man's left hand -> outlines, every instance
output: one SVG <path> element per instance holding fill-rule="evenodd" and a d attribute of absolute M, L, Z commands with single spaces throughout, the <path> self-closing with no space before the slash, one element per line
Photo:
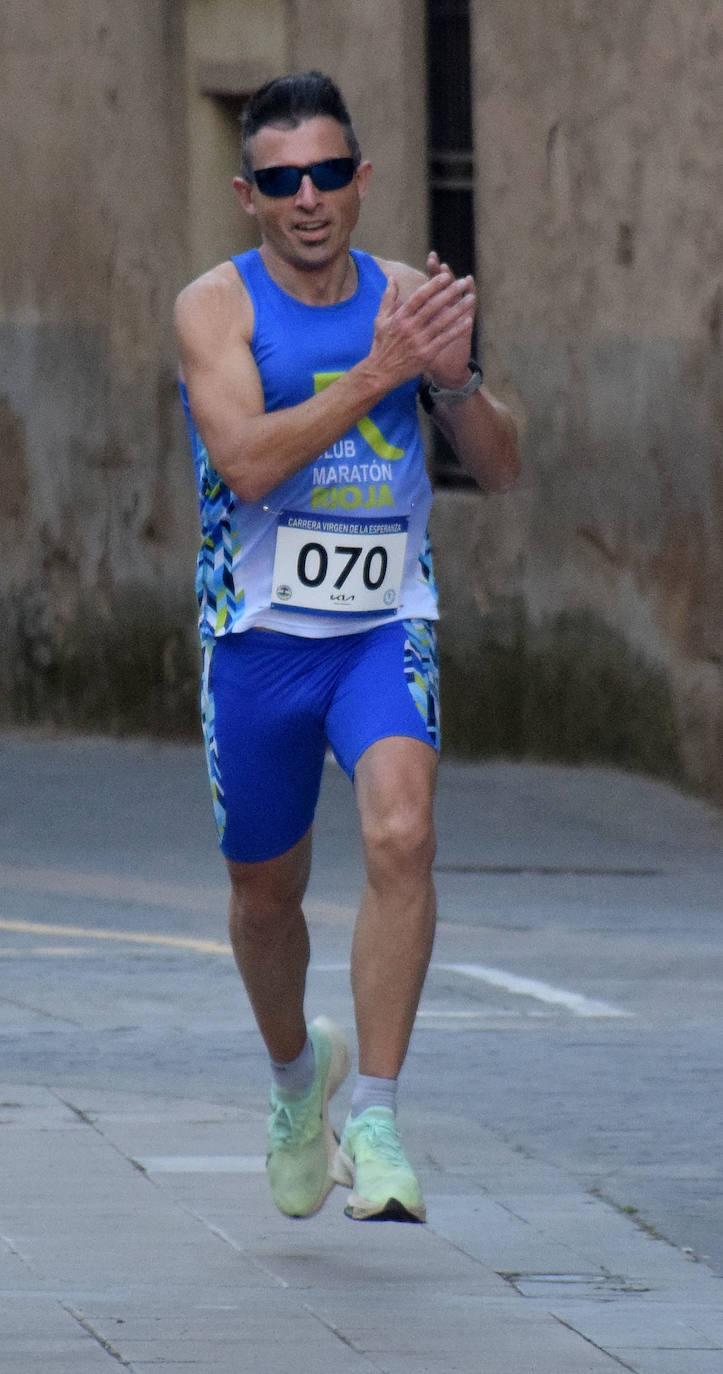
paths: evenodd
<path fill-rule="evenodd" d="M 455 388 L 463 386 L 469 378 L 468 362 L 472 351 L 472 335 L 473 323 L 471 323 L 468 334 L 463 334 L 439 352 L 429 373 L 429 379 L 437 386 L 448 388 Z M 454 281 L 454 275 L 447 264 L 441 262 L 436 251 L 430 251 L 426 264 L 427 273 L 430 278 L 442 275 Z M 473 277 L 469 276 L 457 280 L 462 295 L 471 296 L 476 304 L 476 287 Z"/>

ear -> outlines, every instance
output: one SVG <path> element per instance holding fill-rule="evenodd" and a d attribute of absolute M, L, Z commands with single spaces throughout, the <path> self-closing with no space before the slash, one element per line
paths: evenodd
<path fill-rule="evenodd" d="M 245 211 L 252 216 L 256 216 L 256 208 L 253 199 L 253 184 L 243 177 L 238 176 L 233 178 L 233 188 Z"/>
<path fill-rule="evenodd" d="M 362 201 L 366 196 L 370 181 L 372 172 L 372 165 L 370 161 L 366 160 L 360 163 L 357 169 L 357 187 L 359 198 Z"/>

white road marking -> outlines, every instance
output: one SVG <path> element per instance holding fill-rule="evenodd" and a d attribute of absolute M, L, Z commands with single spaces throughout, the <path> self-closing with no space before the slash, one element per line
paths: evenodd
<path fill-rule="evenodd" d="M 434 963 L 431 969 L 460 975 L 501 989 L 513 995 L 525 996 L 548 1005 L 559 1006 L 580 1017 L 617 1019 L 633 1017 L 632 1013 L 606 1002 L 589 998 L 580 993 L 555 987 L 540 980 L 521 976 L 508 971 L 473 963 Z M 29 921 L 0 919 L 0 931 L 75 940 L 93 940 L 181 950 L 202 954 L 231 957 L 230 943 L 201 938 L 137 931 L 124 931 L 60 925 Z M 323 964 L 311 964 L 312 971 L 323 973 L 348 973 L 349 962 Z M 457 1015 L 424 1008 L 423 1016 L 449 1017 Z M 47 955 L 52 952 L 47 947 L 41 952 Z M 472 1016 L 488 1014 L 481 1010 Z M 12 953 L 16 958 L 18 951 L 12 949 Z"/>
<path fill-rule="evenodd" d="M 490 1017 L 506 1017 L 519 1015 L 514 1009 L 492 1008 L 480 1006 L 479 1010 L 439 1010 L 432 1007 L 420 1008 L 417 1012 L 417 1017 L 438 1020 L 478 1020 Z"/>
<path fill-rule="evenodd" d="M 554 987 L 542 981 L 517 975 L 508 971 L 477 964 L 460 963 L 456 964 L 434 964 L 436 969 L 461 975 L 502 989 L 514 995 L 526 996 L 550 1005 L 560 1006 L 580 1017 L 624 1018 L 631 1017 L 632 1013 L 606 1002 L 589 998 L 580 993 Z"/>

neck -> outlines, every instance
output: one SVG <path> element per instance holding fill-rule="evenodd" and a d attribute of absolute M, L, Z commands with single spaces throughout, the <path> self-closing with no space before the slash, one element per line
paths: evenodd
<path fill-rule="evenodd" d="M 355 262 L 348 251 L 332 262 L 307 268 L 299 268 L 279 257 L 265 244 L 261 244 L 260 253 L 270 277 L 286 292 L 306 305 L 327 305 L 336 304 L 352 296 L 357 287 L 357 271 Z"/>

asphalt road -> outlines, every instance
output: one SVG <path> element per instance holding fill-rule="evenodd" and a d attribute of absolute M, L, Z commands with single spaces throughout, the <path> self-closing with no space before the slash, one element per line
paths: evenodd
<path fill-rule="evenodd" d="M 498 763 L 477 766 L 443 763 L 438 808 L 440 929 L 403 1083 L 400 1111 L 420 1120 L 427 1102 L 450 1119 L 449 1139 L 436 1140 L 423 1163 L 428 1175 L 455 1149 L 455 1121 L 477 1126 L 530 1158 L 562 1168 L 588 1189 L 723 1274 L 723 1014 L 723 826 L 718 812 L 664 785 L 609 771 Z M 4 1081 L 61 1088 L 66 1083 L 264 1108 L 268 1077 L 258 1038 L 225 941 L 225 876 L 216 849 L 202 755 L 195 747 L 9 734 L 0 737 L 0 1033 Z M 352 1030 L 347 968 L 350 932 L 362 876 L 352 794 L 345 777 L 329 765 L 320 806 L 309 909 L 313 946 L 308 1012 L 326 1011 Z"/>

